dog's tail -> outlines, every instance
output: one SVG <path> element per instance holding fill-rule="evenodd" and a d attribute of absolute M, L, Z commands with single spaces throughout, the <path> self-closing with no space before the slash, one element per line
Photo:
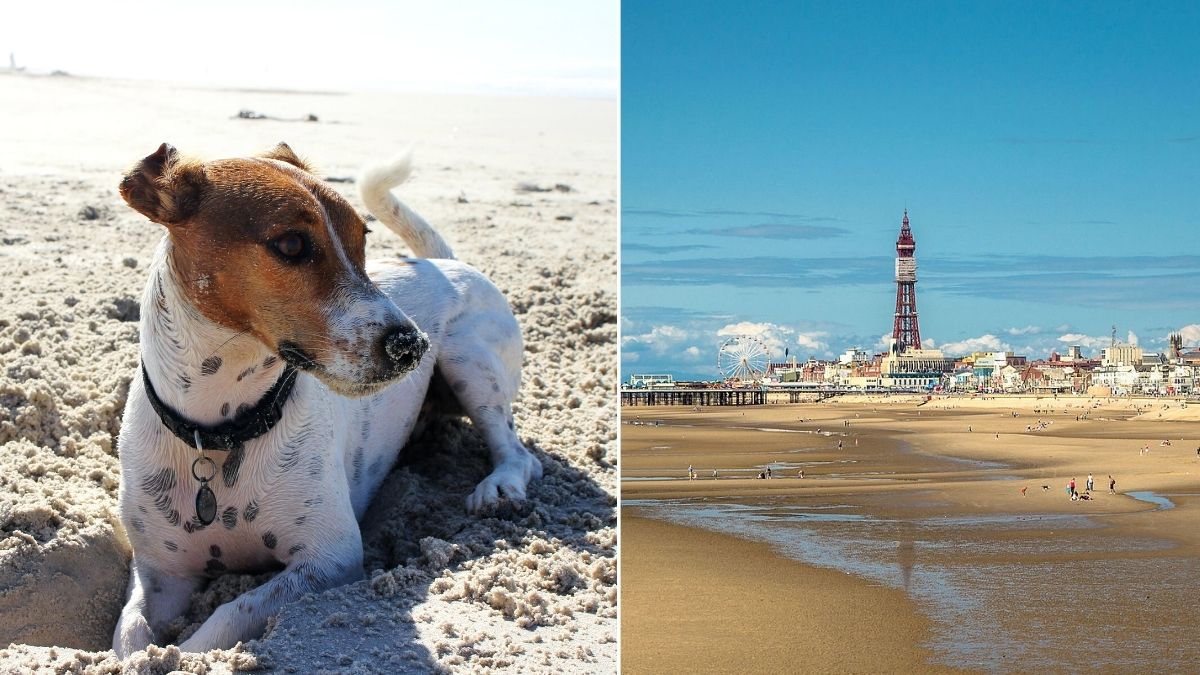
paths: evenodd
<path fill-rule="evenodd" d="M 407 151 L 389 161 L 365 167 L 359 179 L 360 194 L 368 210 L 377 218 L 403 239 L 415 256 L 422 258 L 454 258 L 453 251 L 437 232 L 420 216 L 392 195 L 391 189 L 403 183 L 411 174 L 411 153 Z"/>

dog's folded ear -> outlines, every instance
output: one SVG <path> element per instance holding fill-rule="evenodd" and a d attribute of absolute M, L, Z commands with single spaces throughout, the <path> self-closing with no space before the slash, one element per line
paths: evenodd
<path fill-rule="evenodd" d="M 272 149 L 260 155 L 262 158 L 278 160 L 292 165 L 302 170 L 310 173 L 314 172 L 313 168 L 296 154 L 289 145 L 284 142 L 280 142 Z"/>
<path fill-rule="evenodd" d="M 177 150 L 168 143 L 163 143 L 155 152 L 142 160 L 124 175 L 119 187 L 120 195 L 130 206 L 154 222 L 170 226 L 182 223 L 196 212 L 206 184 L 206 180 L 199 162 L 181 159 Z"/>

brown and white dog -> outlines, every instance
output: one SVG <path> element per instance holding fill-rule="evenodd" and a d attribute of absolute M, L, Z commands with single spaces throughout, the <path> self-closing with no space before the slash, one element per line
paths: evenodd
<path fill-rule="evenodd" d="M 368 210 L 405 240 L 415 257 L 365 264 L 366 222 L 283 143 L 262 156 L 204 162 L 184 159 L 166 143 L 127 173 L 119 190 L 128 205 L 168 230 L 154 258 L 140 309 L 141 372 L 132 380 L 119 442 L 121 464 L 120 513 L 133 549 L 128 599 L 114 633 L 114 651 L 122 658 L 160 639 L 166 626 L 187 608 L 190 595 L 205 579 L 225 571 L 258 571 L 282 565 L 285 569 L 263 585 L 218 608 L 181 647 L 187 652 L 223 648 L 260 635 L 268 618 L 289 600 L 363 578 L 359 520 L 413 429 L 433 377 L 443 378 L 490 448 L 494 469 L 465 500 L 473 512 L 506 498 L 522 501 L 528 481 L 541 476 L 541 463 L 518 441 L 510 407 L 518 389 L 523 347 L 519 328 L 502 293 L 479 272 L 453 259 L 451 250 L 433 228 L 389 193 L 409 175 L 408 157 L 365 171 L 359 183 Z"/>

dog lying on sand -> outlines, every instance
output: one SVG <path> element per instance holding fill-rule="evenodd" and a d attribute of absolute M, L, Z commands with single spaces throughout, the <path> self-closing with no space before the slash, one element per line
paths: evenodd
<path fill-rule="evenodd" d="M 365 171 L 359 184 L 367 209 L 405 241 L 415 257 L 366 263 L 364 219 L 284 143 L 261 156 L 203 162 L 184 158 L 165 143 L 124 175 L 119 193 L 131 207 L 168 230 L 151 264 L 141 307 L 141 369 L 132 381 L 119 440 L 121 465 L 120 514 L 133 549 L 128 598 L 114 633 L 114 650 L 120 659 L 157 641 L 169 623 L 187 609 L 190 595 L 205 579 L 229 571 L 283 570 L 268 582 L 219 607 L 180 648 L 198 653 L 260 636 L 268 618 L 295 598 L 363 578 L 359 521 L 412 431 L 432 385 L 466 414 L 487 442 L 494 469 L 465 500 L 474 512 L 506 499 L 523 501 L 528 482 L 541 476 L 541 463 L 519 442 L 510 408 L 518 389 L 523 351 L 520 330 L 502 293 L 479 272 L 459 261 L 436 231 L 389 192 L 410 174 L 407 157 Z"/>

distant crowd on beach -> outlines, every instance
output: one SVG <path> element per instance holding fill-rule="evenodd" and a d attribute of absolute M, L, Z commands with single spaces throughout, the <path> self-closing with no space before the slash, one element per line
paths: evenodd
<path fill-rule="evenodd" d="M 1047 428 L 1054 424 L 1053 420 L 1045 421 L 1038 419 L 1036 424 L 1026 425 L 1026 432 L 1036 432 Z"/>
<path fill-rule="evenodd" d="M 1072 478 L 1068 483 L 1066 488 L 1069 499 L 1073 501 L 1092 499 L 1092 494 L 1094 487 L 1094 479 L 1093 474 L 1089 473 L 1087 477 L 1085 491 L 1081 493 L 1077 488 L 1076 479 Z M 1108 477 L 1110 494 L 1116 494 L 1115 489 L 1116 482 L 1110 473 Z"/>
<path fill-rule="evenodd" d="M 776 477 L 776 473 L 769 465 L 765 469 L 759 472 L 756 477 L 758 479 L 772 479 Z M 695 480 L 700 476 L 693 465 L 689 465 L 687 469 L 687 475 L 689 480 Z M 798 470 L 796 477 L 803 479 L 805 476 L 804 468 Z M 713 468 L 711 476 L 714 479 L 719 477 L 719 471 Z"/>
<path fill-rule="evenodd" d="M 1089 473 L 1086 478 L 1085 489 L 1082 493 L 1077 488 L 1077 483 L 1075 478 L 1071 478 L 1067 483 L 1065 488 L 1068 498 L 1072 501 L 1084 500 L 1085 501 L 1094 499 L 1093 495 L 1094 485 L 1094 478 L 1093 474 Z M 1110 473 L 1108 476 L 1110 494 L 1117 494 L 1115 488 L 1116 480 Z M 1022 496 L 1026 496 L 1028 486 L 1025 486 L 1020 489 Z M 1050 491 L 1050 485 L 1041 485 L 1043 491 Z"/>

